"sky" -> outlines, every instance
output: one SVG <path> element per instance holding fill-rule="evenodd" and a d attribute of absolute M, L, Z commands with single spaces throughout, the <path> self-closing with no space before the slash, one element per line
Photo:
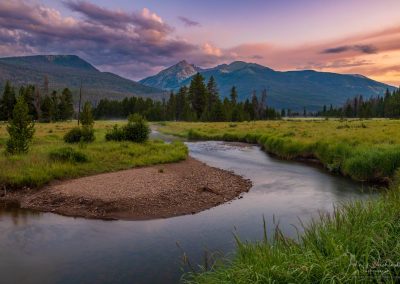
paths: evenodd
<path fill-rule="evenodd" d="M 201 67 L 209 67 L 238 60 L 261 64 L 279 71 L 311 69 L 330 72 L 361 74 L 396 86 L 400 86 L 400 0 L 394 0 L 245 0 L 201 0 L 128 0 L 0 0 L 0 57 L 42 54 L 76 54 L 103 71 L 109 71 L 131 79 L 137 80 L 153 74 L 184 59 Z"/>

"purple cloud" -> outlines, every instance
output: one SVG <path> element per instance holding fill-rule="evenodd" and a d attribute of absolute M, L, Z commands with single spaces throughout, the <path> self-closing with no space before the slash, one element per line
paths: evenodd
<path fill-rule="evenodd" d="M 377 48 L 375 46 L 371 45 L 347 45 L 343 46 L 340 46 L 332 48 L 328 48 L 322 51 L 322 53 L 329 54 L 341 53 L 349 51 L 356 51 L 367 54 L 372 54 L 377 52 Z"/>
<path fill-rule="evenodd" d="M 195 21 L 183 16 L 179 16 L 178 19 L 187 27 L 198 27 L 202 25 L 199 22 Z"/>
<path fill-rule="evenodd" d="M 81 17 L 65 17 L 57 10 L 39 4 L 29 4 L 22 0 L 0 2 L 0 56 L 6 56 L 49 53 L 70 54 L 78 55 L 104 70 L 115 72 L 128 77 L 136 79 L 145 77 L 161 66 L 166 66 L 174 64 L 184 58 L 196 58 L 198 64 L 209 61 L 213 55 L 205 53 L 201 47 L 175 37 L 173 33 L 174 29 L 163 21 L 159 16 L 145 8 L 140 11 L 129 12 L 107 9 L 85 1 L 64 1 L 65 6 L 78 13 Z"/>

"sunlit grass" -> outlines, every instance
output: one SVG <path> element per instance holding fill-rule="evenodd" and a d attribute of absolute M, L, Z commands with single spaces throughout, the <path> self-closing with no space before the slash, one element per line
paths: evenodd
<path fill-rule="evenodd" d="M 126 142 L 106 142 L 104 138 L 107 129 L 111 129 L 115 123 L 120 124 L 124 122 L 107 122 L 104 121 L 95 123 L 95 129 L 96 141 L 90 144 L 76 145 L 67 144 L 63 142 L 63 135 L 70 129 L 76 126 L 76 122 L 69 122 L 45 124 L 36 124 L 36 131 L 30 152 L 26 155 L 8 156 L 5 152 L 5 144 L 8 136 L 6 130 L 6 124 L 0 124 L 0 185 L 5 185 L 11 188 L 19 188 L 24 186 L 33 187 L 41 186 L 55 179 L 65 179 L 89 175 L 98 173 L 114 171 L 141 166 L 173 162 L 185 159 L 187 156 L 187 147 L 182 143 L 178 143 L 167 144 L 161 141 L 151 141 L 141 144 Z M 88 162 L 78 163 L 66 161 L 58 161 L 50 158 L 50 153 L 65 147 L 71 147 L 76 151 L 84 153 L 88 157 Z"/>
<path fill-rule="evenodd" d="M 385 181 L 392 177 L 395 171 L 400 165 L 400 120 L 347 120 L 295 119 L 293 120 L 246 122 L 240 123 L 193 123 L 175 122 L 167 123 L 160 127 L 161 132 L 197 139 L 208 139 L 230 141 L 238 141 L 258 144 L 269 152 L 286 159 L 303 158 L 313 157 L 319 159 L 329 170 L 339 172 L 356 180 L 369 181 Z"/>

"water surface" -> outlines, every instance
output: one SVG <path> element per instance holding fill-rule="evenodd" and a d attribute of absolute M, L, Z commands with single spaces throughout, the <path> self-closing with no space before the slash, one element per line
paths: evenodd
<path fill-rule="evenodd" d="M 306 222 L 320 211 L 325 212 L 332 211 L 333 205 L 350 200 L 363 199 L 371 196 L 361 185 L 344 178 L 331 175 L 318 168 L 303 164 L 278 160 L 267 155 L 256 146 L 244 146 L 220 142 L 197 142 L 188 144 L 192 156 L 212 166 L 230 170 L 252 180 L 253 188 L 241 198 L 197 214 L 171 218 L 146 221 L 105 221 L 66 217 L 48 213 L 40 213 L 12 208 L 0 208 L 0 267 L 1 283 L 177 283 L 182 275 L 181 249 L 176 245 L 177 241 L 194 263 L 201 263 L 206 249 L 229 254 L 234 251 L 235 245 L 232 233 L 236 227 L 236 232 L 242 239 L 259 240 L 263 237 L 262 217 L 265 216 L 269 230 L 273 229 L 273 218 L 279 221 L 280 227 L 286 234 L 295 237 L 297 232 L 292 225 L 299 226 L 298 217 Z"/>

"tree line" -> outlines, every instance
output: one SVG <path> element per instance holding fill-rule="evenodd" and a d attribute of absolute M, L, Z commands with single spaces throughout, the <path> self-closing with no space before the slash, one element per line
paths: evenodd
<path fill-rule="evenodd" d="M 35 120 L 43 122 L 51 122 L 72 119 L 74 115 L 74 110 L 72 93 L 68 88 L 64 88 L 60 93 L 54 90 L 51 94 L 48 94 L 48 83 L 45 79 L 45 85 L 42 93 L 39 87 L 33 85 L 21 86 L 17 92 L 15 87 L 8 81 L 6 83 L 1 97 L 0 98 L 0 120 L 11 120 L 13 117 L 13 111 L 17 101 L 17 97 L 23 97 L 28 106 L 28 114 Z"/>
<path fill-rule="evenodd" d="M 364 99 L 363 96 L 357 96 L 351 99 L 348 99 L 344 105 L 340 107 L 334 107 L 330 104 L 329 109 L 325 104 L 322 110 L 318 112 L 317 116 L 332 117 L 362 118 L 400 118 L 400 88 L 390 92 L 388 89 L 383 96 L 372 97 L 368 99 Z"/>
<path fill-rule="evenodd" d="M 94 114 L 97 119 L 124 118 L 133 113 L 137 113 L 153 121 L 173 120 L 182 121 L 239 121 L 274 119 L 279 119 L 282 115 L 273 108 L 267 106 L 267 91 L 263 89 L 260 98 L 254 90 L 251 100 L 247 99 L 243 102 L 238 102 L 238 94 L 236 88 L 232 87 L 229 98 L 221 99 L 215 79 L 211 76 L 207 83 L 203 76 L 198 73 L 192 79 L 189 87 L 182 86 L 177 93 L 171 92 L 168 98 L 161 101 L 133 97 L 127 98 L 121 101 L 102 99 L 94 109 Z"/>

